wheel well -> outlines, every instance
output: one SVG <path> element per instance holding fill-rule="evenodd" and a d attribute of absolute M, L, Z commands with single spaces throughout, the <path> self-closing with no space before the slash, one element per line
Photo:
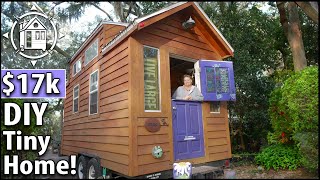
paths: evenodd
<path fill-rule="evenodd" d="M 81 155 L 90 159 L 93 158 L 95 158 L 101 166 L 100 157 L 99 156 L 87 153 L 80 153 L 77 155 L 78 159 Z"/>

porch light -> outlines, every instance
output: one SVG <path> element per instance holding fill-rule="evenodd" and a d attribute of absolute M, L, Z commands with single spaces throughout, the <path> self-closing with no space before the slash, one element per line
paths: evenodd
<path fill-rule="evenodd" d="M 193 28 L 195 26 L 195 22 L 191 17 L 190 15 L 190 17 L 187 21 L 182 23 L 182 27 L 186 30 Z"/>

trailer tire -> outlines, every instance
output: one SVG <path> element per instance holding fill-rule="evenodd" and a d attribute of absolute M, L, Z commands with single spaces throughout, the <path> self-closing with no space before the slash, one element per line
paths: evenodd
<path fill-rule="evenodd" d="M 77 169 L 77 178 L 80 179 L 87 179 L 87 172 L 88 158 L 82 155 L 81 155 L 78 160 Z"/>
<path fill-rule="evenodd" d="M 89 162 L 88 161 L 87 171 L 87 175 L 88 179 L 97 179 L 102 176 L 102 172 L 100 164 L 97 160 L 96 158 L 91 158 Z"/>

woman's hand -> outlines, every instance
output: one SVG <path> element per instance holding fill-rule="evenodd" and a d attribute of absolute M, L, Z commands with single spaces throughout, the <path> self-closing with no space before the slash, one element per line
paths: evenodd
<path fill-rule="evenodd" d="M 192 100 L 192 97 L 188 95 L 189 96 L 185 96 L 184 99 L 185 100 Z"/>

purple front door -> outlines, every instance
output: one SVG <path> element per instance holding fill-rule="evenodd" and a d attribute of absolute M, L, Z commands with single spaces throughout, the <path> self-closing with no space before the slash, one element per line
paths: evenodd
<path fill-rule="evenodd" d="M 174 149 L 174 160 L 180 160 L 193 158 L 200 157 L 204 156 L 204 149 L 203 132 L 202 113 L 201 102 L 193 101 L 172 100 L 173 115 Z"/>

